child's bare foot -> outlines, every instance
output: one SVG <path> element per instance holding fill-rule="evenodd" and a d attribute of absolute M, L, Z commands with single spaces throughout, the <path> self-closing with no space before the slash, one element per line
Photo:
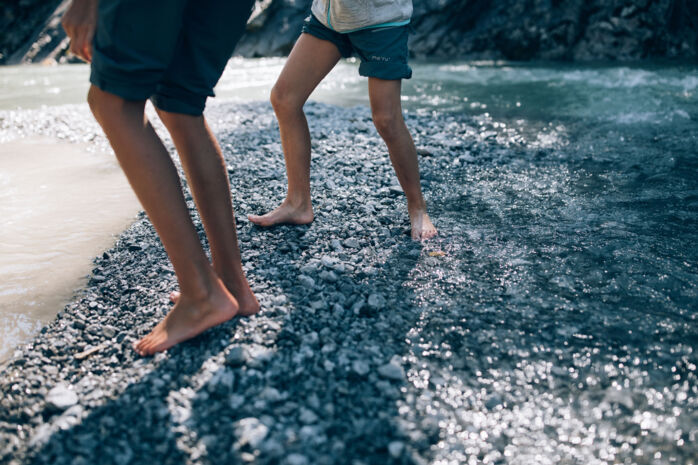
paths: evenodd
<path fill-rule="evenodd" d="M 239 306 L 237 301 L 227 290 L 221 281 L 217 280 L 215 287 L 208 299 L 196 300 L 179 295 L 176 304 L 162 321 L 146 336 L 133 344 L 134 350 L 143 356 L 166 350 L 179 343 L 194 337 L 206 330 L 233 318 L 239 311 Z"/>
<path fill-rule="evenodd" d="M 427 240 L 437 235 L 438 231 L 432 223 L 425 209 L 421 209 L 410 210 L 409 212 L 411 227 L 411 237 L 415 240 Z"/>
<path fill-rule="evenodd" d="M 309 224 L 314 220 L 314 216 L 312 206 L 309 202 L 298 206 L 292 205 L 287 198 L 281 205 L 271 212 L 263 215 L 248 215 L 248 219 L 255 224 L 259 226 L 266 227 L 283 224 L 294 224 L 298 225 Z"/>
<path fill-rule="evenodd" d="M 259 302 L 247 283 L 243 285 L 235 286 L 232 285 L 233 280 L 229 285 L 227 280 L 223 280 L 224 283 L 228 291 L 234 296 L 238 303 L 239 309 L 237 313 L 238 316 L 250 316 L 259 312 L 260 308 Z M 170 293 L 169 298 L 172 303 L 176 304 L 180 298 L 181 294 L 179 291 L 174 291 Z"/>

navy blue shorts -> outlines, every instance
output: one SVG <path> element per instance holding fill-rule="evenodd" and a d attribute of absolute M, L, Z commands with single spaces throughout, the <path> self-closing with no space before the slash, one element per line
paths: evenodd
<path fill-rule="evenodd" d="M 409 31 L 409 25 L 399 26 L 370 28 L 348 33 L 340 33 L 328 28 L 324 25 L 311 14 L 304 22 L 302 32 L 310 34 L 320 39 L 328 41 L 336 45 L 341 55 L 346 58 L 352 56 L 355 52 L 361 61 L 359 72 L 360 76 L 373 77 L 387 80 L 410 79 L 413 72 L 408 64 L 408 50 L 407 43 Z"/>
<path fill-rule="evenodd" d="M 100 0 L 98 6 L 98 22 L 94 40 L 90 82 L 104 91 L 117 95 L 128 100 L 145 100 L 150 98 L 158 108 L 168 112 L 201 115 L 208 96 L 214 96 L 213 90 L 244 30 L 255 0 Z"/>

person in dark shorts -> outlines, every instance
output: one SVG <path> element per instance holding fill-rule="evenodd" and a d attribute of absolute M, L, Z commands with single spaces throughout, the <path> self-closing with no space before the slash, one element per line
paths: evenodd
<path fill-rule="evenodd" d="M 180 293 L 172 298 L 175 304 L 165 318 L 146 336 L 133 345 L 142 356 L 165 350 L 237 315 L 251 315 L 259 310 L 257 299 L 251 290 L 242 269 L 227 173 L 220 149 L 202 114 L 206 103 L 244 29 L 254 0 L 151 0 L 147 2 L 127 0 L 74 0 L 61 21 L 71 41 L 71 51 L 91 64 L 89 104 L 96 119 L 102 127 L 130 183 L 158 233 L 172 263 L 180 286 Z M 159 116 L 171 135 L 179 155 L 209 240 L 213 262 L 209 263 L 189 214 L 176 168 L 144 112 L 147 99 L 152 101 Z"/>
<path fill-rule="evenodd" d="M 279 224 L 307 224 L 314 220 L 310 190 L 310 164 L 311 146 L 308 126 L 302 107 L 311 93 L 342 57 L 357 55 L 361 61 L 358 74 L 368 77 L 369 96 L 374 124 L 387 146 L 391 160 L 399 181 L 406 195 L 412 239 L 425 240 L 438 234 L 427 213 L 425 201 L 422 194 L 416 148 L 402 116 L 401 101 L 401 80 L 410 78 L 412 72 L 407 62 L 408 54 L 407 44 L 409 23 L 412 11 L 412 0 L 314 0 L 309 17 L 305 20 L 301 36 L 297 41 L 271 93 L 271 101 L 278 119 L 288 178 L 288 190 L 286 198 L 278 208 L 262 216 L 250 215 L 249 219 L 257 225 L 268 226 Z"/>

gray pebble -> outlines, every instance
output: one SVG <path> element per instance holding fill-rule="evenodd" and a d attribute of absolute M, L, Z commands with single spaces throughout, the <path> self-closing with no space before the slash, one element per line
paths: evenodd
<path fill-rule="evenodd" d="M 239 346 L 233 346 L 225 356 L 225 360 L 228 365 L 235 367 L 240 366 L 245 364 L 248 358 L 246 351 L 243 347 Z"/>
<path fill-rule="evenodd" d="M 45 400 L 48 407 L 55 410 L 65 410 L 77 404 L 78 402 L 78 397 L 74 390 L 69 388 L 66 384 L 60 383 L 51 389 L 46 395 Z"/>
<path fill-rule="evenodd" d="M 378 374 L 382 377 L 391 380 L 400 381 L 404 381 L 405 377 L 405 373 L 403 367 L 394 362 L 390 362 L 378 368 Z"/>

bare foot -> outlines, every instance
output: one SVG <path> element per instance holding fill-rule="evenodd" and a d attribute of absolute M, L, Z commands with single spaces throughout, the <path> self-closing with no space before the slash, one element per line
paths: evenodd
<path fill-rule="evenodd" d="M 281 205 L 271 212 L 263 215 L 248 215 L 248 219 L 255 224 L 259 226 L 266 227 L 283 224 L 294 224 L 299 225 L 312 223 L 314 216 L 310 202 L 297 206 L 292 205 L 287 198 Z"/>
<path fill-rule="evenodd" d="M 238 303 L 239 309 L 236 316 L 250 316 L 259 312 L 260 308 L 259 302 L 247 283 L 243 285 L 235 286 L 232 285 L 232 279 L 229 285 L 227 280 L 223 280 L 224 283 L 228 291 L 234 296 Z M 170 293 L 169 298 L 172 303 L 176 304 L 180 298 L 181 294 L 179 291 L 174 291 Z"/>
<path fill-rule="evenodd" d="M 437 235 L 438 231 L 432 223 L 425 209 L 417 209 L 409 212 L 411 227 L 411 237 L 415 240 L 425 240 L 430 239 Z"/>
<path fill-rule="evenodd" d="M 176 304 L 162 321 L 145 337 L 133 344 L 134 350 L 143 356 L 166 350 L 179 343 L 194 337 L 206 330 L 233 318 L 239 311 L 239 306 L 237 301 L 227 290 L 221 281 L 217 280 L 216 287 L 208 298 L 201 300 L 196 300 L 180 295 Z"/>

